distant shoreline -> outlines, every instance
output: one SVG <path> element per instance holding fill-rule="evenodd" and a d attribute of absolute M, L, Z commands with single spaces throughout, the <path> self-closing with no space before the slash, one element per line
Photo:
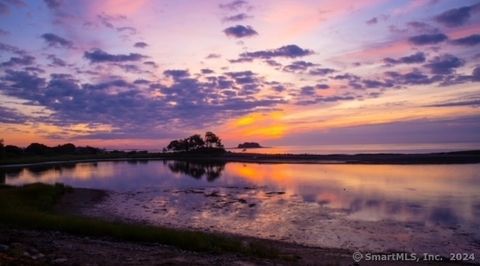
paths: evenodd
<path fill-rule="evenodd" d="M 48 156 L 36 157 L 18 158 L 4 161 L 0 163 L 0 168 L 22 167 L 29 166 L 55 164 L 106 161 L 141 160 L 172 160 L 206 162 L 219 162 L 270 163 L 307 164 L 463 164 L 480 163 L 480 150 L 471 150 L 469 151 L 464 151 L 433 153 L 407 154 L 397 153 L 348 154 L 330 154 L 326 155 L 304 154 L 264 154 L 248 153 L 228 152 L 221 154 L 209 154 L 187 153 L 183 152 L 177 153 L 152 153 L 148 154 L 120 155 L 105 154 L 93 155 Z"/>

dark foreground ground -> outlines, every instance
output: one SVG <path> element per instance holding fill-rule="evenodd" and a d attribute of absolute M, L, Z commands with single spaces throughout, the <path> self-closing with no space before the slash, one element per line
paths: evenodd
<path fill-rule="evenodd" d="M 254 241 L 274 249 L 280 256 L 268 258 L 242 254 L 234 252 L 199 252 L 183 250 L 179 248 L 153 242 L 127 241 L 107 236 L 75 235 L 56 230 L 35 230 L 4 225 L 0 225 L 0 265 L 159 265 L 465 265 L 465 264 L 446 262 L 414 262 L 408 261 L 386 262 L 365 262 L 355 263 L 352 258 L 353 251 L 339 249 L 310 247 L 284 242 L 260 239 L 256 239 L 240 236 L 225 235 L 225 237 L 233 238 L 246 244 Z M 82 210 L 103 199 L 105 193 L 99 190 L 81 189 L 76 189 L 64 195 L 56 204 L 55 212 L 70 215 L 78 213 Z"/>
<path fill-rule="evenodd" d="M 412 262 L 365 262 L 355 263 L 352 259 L 352 252 L 344 250 L 315 248 L 272 241 L 264 241 L 285 252 L 295 256 L 295 260 L 273 259 L 265 259 L 231 253 L 221 254 L 186 251 L 169 246 L 157 244 L 120 241 L 107 238 L 80 237 L 53 231 L 44 231 L 22 230 L 0 227 L 0 265 L 143 265 L 408 265 L 467 265 L 458 263 Z"/>

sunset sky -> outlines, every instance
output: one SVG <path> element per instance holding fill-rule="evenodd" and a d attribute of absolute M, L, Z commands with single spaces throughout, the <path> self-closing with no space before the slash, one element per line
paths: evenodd
<path fill-rule="evenodd" d="M 0 136 L 8 144 L 25 146 L 34 141 L 52 145 L 66 142 L 103 147 L 143 148 L 162 147 L 171 139 L 209 130 L 219 134 L 228 146 L 247 141 L 257 141 L 267 145 L 302 145 L 354 143 L 419 143 L 480 142 L 480 1 L 420 0 L 416 1 L 386 0 L 347 1 L 331 0 L 236 0 L 232 1 L 154 0 L 37 0 L 0 0 Z"/>

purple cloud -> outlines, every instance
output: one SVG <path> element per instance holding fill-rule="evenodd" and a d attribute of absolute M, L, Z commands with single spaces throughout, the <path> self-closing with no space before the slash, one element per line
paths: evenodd
<path fill-rule="evenodd" d="M 474 81 L 480 81 L 480 66 L 478 66 L 473 70 L 472 75 L 472 77 Z"/>
<path fill-rule="evenodd" d="M 425 62 L 426 58 L 424 53 L 422 52 L 417 52 L 417 53 L 407 56 L 396 59 L 390 58 L 391 57 L 384 58 L 384 62 L 387 64 L 393 65 L 398 64 L 408 64 L 421 63 Z"/>
<path fill-rule="evenodd" d="M 87 52 L 84 53 L 84 57 L 90 61 L 92 63 L 114 62 L 140 61 L 141 60 L 145 58 L 146 58 L 146 56 L 139 54 L 135 53 L 125 54 L 117 54 L 119 55 L 110 54 L 100 49 L 94 49 L 93 51 Z"/>
<path fill-rule="evenodd" d="M 463 25 L 467 23 L 471 16 L 472 11 L 478 11 L 480 8 L 480 4 L 476 4 L 476 5 L 469 6 L 465 6 L 460 8 L 456 8 L 448 10 L 437 16 L 435 18 L 436 21 L 441 24 L 448 27 L 455 27 Z"/>
<path fill-rule="evenodd" d="M 22 55 L 22 56 L 26 54 L 27 53 L 23 50 L 19 48 L 8 44 L 2 43 L 0 41 L 0 51 L 3 51 L 13 53 L 18 55 Z"/>
<path fill-rule="evenodd" d="M 330 86 L 326 84 L 317 84 L 315 87 L 318 89 L 326 89 L 330 88 Z"/>
<path fill-rule="evenodd" d="M 34 63 L 35 59 L 35 57 L 26 55 L 22 57 L 12 57 L 7 61 L 0 64 L 0 67 L 6 67 L 10 68 L 16 66 L 24 66 L 31 65 Z"/>
<path fill-rule="evenodd" d="M 204 58 L 209 59 L 214 59 L 221 58 L 221 55 L 220 54 L 212 53 L 210 54 L 209 54 Z"/>
<path fill-rule="evenodd" d="M 71 48 L 73 47 L 73 43 L 72 42 L 52 33 L 46 33 L 40 36 L 45 40 L 45 41 L 49 47 L 58 47 Z"/>
<path fill-rule="evenodd" d="M 214 71 L 210 69 L 201 69 L 201 73 L 204 74 L 210 74 L 214 73 Z"/>
<path fill-rule="evenodd" d="M 305 96 L 312 96 L 316 95 L 316 91 L 315 87 L 311 86 L 305 86 L 300 88 L 300 95 Z"/>
<path fill-rule="evenodd" d="M 247 52 L 240 54 L 240 59 L 249 60 L 261 58 L 259 59 L 270 59 L 276 57 L 282 57 L 291 58 L 302 57 L 310 55 L 314 53 L 314 51 L 308 49 L 304 49 L 296 45 L 287 45 L 276 49 L 270 50 L 264 50 L 252 52 Z"/>
<path fill-rule="evenodd" d="M 409 39 L 410 42 L 416 45 L 430 45 L 440 43 L 448 39 L 448 38 L 445 34 L 441 33 L 437 33 L 433 34 L 423 34 L 411 37 Z"/>
<path fill-rule="evenodd" d="M 134 45 L 134 47 L 139 48 L 144 48 L 148 46 L 148 44 L 144 42 L 136 42 Z"/>
<path fill-rule="evenodd" d="M 330 68 L 314 68 L 316 69 L 311 69 L 309 72 L 310 75 L 313 75 L 324 76 L 335 72 L 335 70 Z"/>
<path fill-rule="evenodd" d="M 371 25 L 377 24 L 378 22 L 378 21 L 377 17 L 374 17 L 366 21 L 366 24 Z"/>
<path fill-rule="evenodd" d="M 295 61 L 290 64 L 285 66 L 284 66 L 282 70 L 286 72 L 301 72 L 307 70 L 308 68 L 316 66 L 317 64 L 305 61 Z"/>
<path fill-rule="evenodd" d="M 451 41 L 452 44 L 462 46 L 472 46 L 480 44 L 480 34 L 474 34 L 469 36 L 457 39 Z"/>
<path fill-rule="evenodd" d="M 186 78 L 190 76 L 190 74 L 188 70 L 166 70 L 162 73 L 166 76 L 171 77 L 174 79 L 179 79 Z"/>
<path fill-rule="evenodd" d="M 68 64 L 65 61 L 59 58 L 53 54 L 51 54 L 47 56 L 47 57 L 51 62 L 50 66 L 59 67 L 64 67 Z"/>
<path fill-rule="evenodd" d="M 0 15 L 5 15 L 9 14 L 9 9 L 7 5 L 2 2 L 0 2 Z"/>
<path fill-rule="evenodd" d="M 225 22 L 236 22 L 245 20 L 251 17 L 245 13 L 240 13 L 235 15 L 224 17 L 223 20 Z"/>
<path fill-rule="evenodd" d="M 21 114 L 10 108 L 0 106 L 0 123 L 11 124 L 22 124 L 26 122 L 27 121 L 27 117 Z"/>
<path fill-rule="evenodd" d="M 452 74 L 456 68 L 463 66 L 465 63 L 463 60 L 455 56 L 448 54 L 444 54 L 444 55 L 436 57 L 427 64 L 426 63 L 425 67 L 429 68 L 432 73 L 434 74 L 438 74 L 442 75 L 447 74 Z"/>
<path fill-rule="evenodd" d="M 224 28 L 224 32 L 227 36 L 237 38 L 251 37 L 259 34 L 250 26 L 237 25 L 235 26 L 229 27 L 225 29 Z"/>
<path fill-rule="evenodd" d="M 386 77 L 396 84 L 401 85 L 426 85 L 431 84 L 439 80 L 437 77 L 433 78 L 430 77 L 426 74 L 417 69 L 413 70 L 404 74 L 393 71 L 391 71 L 385 72 Z"/>
<path fill-rule="evenodd" d="M 62 0 L 44 0 L 45 4 L 51 9 L 57 9 L 62 4 Z"/>
<path fill-rule="evenodd" d="M 248 4 L 248 2 L 244 0 L 235 0 L 225 4 L 220 4 L 219 7 L 223 9 L 232 11 L 236 11 L 241 8 L 246 7 Z"/>

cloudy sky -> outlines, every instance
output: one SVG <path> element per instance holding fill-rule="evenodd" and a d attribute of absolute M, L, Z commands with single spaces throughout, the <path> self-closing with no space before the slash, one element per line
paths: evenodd
<path fill-rule="evenodd" d="M 211 130 L 217 133 L 230 145 L 245 141 L 258 141 L 270 145 L 300 145 L 357 143 L 480 142 L 480 1 L 386 0 L 345 1 L 333 0 L 206 0 L 202 1 L 184 0 L 68 0 L 0 0 L 0 137 L 10 144 L 25 145 L 33 141 L 51 144 L 70 142 L 107 147 L 140 148 L 162 146 L 170 139 Z"/>

